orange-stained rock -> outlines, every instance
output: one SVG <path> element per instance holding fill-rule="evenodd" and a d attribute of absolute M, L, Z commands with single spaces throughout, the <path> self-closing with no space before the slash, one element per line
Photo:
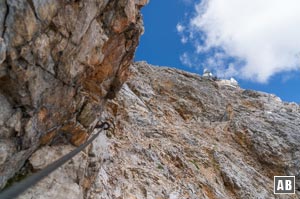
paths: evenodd
<path fill-rule="evenodd" d="M 77 132 L 72 136 L 70 141 L 73 145 L 78 146 L 79 146 L 84 143 L 85 143 L 88 137 L 88 133 L 84 131 L 79 131 Z"/>
<path fill-rule="evenodd" d="M 94 198 L 121 199 L 125 198 L 140 199 L 173 199 L 224 198 L 228 199 L 247 198 L 274 198 L 273 189 L 273 175 L 298 175 L 299 161 L 299 151 L 294 149 L 299 148 L 300 108 L 298 104 L 282 102 L 274 95 L 253 91 L 221 84 L 216 87 L 216 82 L 198 75 L 189 73 L 172 68 L 152 66 L 144 62 L 137 62 L 130 68 L 131 74 L 114 99 L 108 101 L 105 106 L 95 107 L 96 102 L 74 99 L 76 106 L 82 107 L 76 119 L 65 123 L 59 131 L 61 137 L 70 139 L 71 144 L 79 145 L 87 139 L 87 129 L 98 121 L 91 120 L 97 117 L 97 111 L 101 110 L 101 120 L 108 121 L 112 124 L 109 130 L 101 133 L 90 145 L 62 167 L 20 197 L 25 199 L 34 197 L 50 199 L 53 195 L 58 194 L 57 198 Z M 75 148 L 69 143 L 41 147 L 32 156 L 29 161 L 34 169 L 40 169 Z M 287 195 L 286 199 L 298 199 L 297 194 Z M 28 132 L 32 132 L 30 125 L 35 121 L 31 119 L 28 123 Z M 296 186 L 299 187 L 299 181 L 296 180 Z M 6 153 L 5 158 L 10 156 Z"/>
<path fill-rule="evenodd" d="M 38 118 L 40 122 L 46 122 L 48 111 L 45 107 L 42 107 L 39 112 L 38 114 Z"/>
<path fill-rule="evenodd" d="M 92 183 L 90 179 L 86 178 L 84 178 L 84 180 L 82 182 L 81 186 L 85 189 L 89 189 L 90 188 Z"/>
<path fill-rule="evenodd" d="M 10 152 L 7 156 L 7 161 L 0 166 L 1 175 L 0 190 L 4 187 L 8 179 L 12 177 L 22 166 L 32 151 L 36 150 L 40 144 L 48 144 L 55 136 L 60 137 L 61 127 L 71 135 L 71 142 L 76 145 L 82 144 L 88 136 L 87 129 L 91 129 L 100 116 L 108 98 L 113 98 L 119 90 L 126 79 L 126 71 L 133 60 L 133 56 L 143 30 L 142 18 L 140 10 L 147 1 L 125 0 L 81 0 L 71 1 L 49 0 L 9 0 L 0 2 L 0 94 L 9 100 L 9 107 L 14 107 L 21 117 L 16 119 L 3 117 L 0 122 L 0 136 L 17 139 L 15 147 L 21 150 Z M 71 120 L 75 125 L 67 127 Z M 10 119 L 7 125 L 1 125 Z M 55 134 L 53 129 L 58 130 Z"/>
<path fill-rule="evenodd" d="M 43 145 L 49 144 L 55 136 L 57 132 L 58 131 L 55 130 L 51 131 L 47 133 L 40 138 L 40 144 Z"/>
<path fill-rule="evenodd" d="M 87 130 L 81 125 L 79 123 L 71 122 L 66 124 L 59 130 L 63 133 L 67 135 L 67 137 L 71 137 L 69 141 L 73 144 L 73 145 L 78 146 L 82 144 L 87 140 L 88 136 Z"/>
<path fill-rule="evenodd" d="M 75 122 L 70 122 L 66 124 L 62 126 L 63 127 L 59 130 L 62 131 L 65 133 L 74 135 L 83 131 L 85 131 L 83 127 L 79 124 Z"/>

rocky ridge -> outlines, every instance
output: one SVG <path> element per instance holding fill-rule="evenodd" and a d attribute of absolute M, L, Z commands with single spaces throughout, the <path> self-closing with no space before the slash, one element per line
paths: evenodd
<path fill-rule="evenodd" d="M 130 78 L 128 79 L 114 100 L 109 100 L 101 118 L 114 124 L 114 128 L 99 137 L 88 149 L 62 168 L 40 183 L 20 198 L 50 198 L 53 193 L 57 199 L 62 192 L 66 192 L 70 198 L 85 198 L 106 199 L 110 198 L 155 199 L 187 199 L 262 198 L 299 198 L 300 136 L 300 108 L 298 104 L 282 102 L 277 96 L 269 94 L 235 87 L 194 74 L 165 67 L 155 67 L 143 62 L 132 64 Z M 295 175 L 297 180 L 296 185 L 297 191 L 295 195 L 273 195 L 273 175 Z M 41 148 L 30 158 L 30 162 L 34 169 L 43 168 L 49 158 L 49 151 L 56 156 L 61 156 L 61 151 L 69 149 L 69 145 L 60 145 Z M 74 192 L 72 187 L 65 188 L 71 182 L 75 185 L 76 178 L 85 180 Z M 83 171 L 95 171 L 93 178 L 84 176 Z M 78 190 L 85 190 L 85 192 L 78 197 Z M 63 187 L 58 193 L 56 187 Z"/>

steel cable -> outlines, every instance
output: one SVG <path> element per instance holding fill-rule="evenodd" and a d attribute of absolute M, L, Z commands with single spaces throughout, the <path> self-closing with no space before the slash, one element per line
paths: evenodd
<path fill-rule="evenodd" d="M 4 190 L 0 193 L 0 199 L 14 199 L 26 190 L 37 183 L 55 170 L 61 166 L 76 155 L 81 151 L 87 146 L 94 141 L 97 136 L 99 135 L 102 130 L 107 130 L 110 128 L 110 124 L 106 122 L 104 122 L 99 125 L 96 125 L 94 129 L 99 128 L 98 132 L 94 135 L 89 140 L 72 151 L 49 165 L 43 169 L 26 178 L 22 181 Z"/>

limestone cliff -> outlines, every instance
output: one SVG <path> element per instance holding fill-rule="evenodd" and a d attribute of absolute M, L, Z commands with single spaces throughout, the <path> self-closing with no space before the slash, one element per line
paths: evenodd
<path fill-rule="evenodd" d="M 109 100 L 101 118 L 114 124 L 114 128 L 99 136 L 85 152 L 77 156 L 67 164 L 24 194 L 19 198 L 78 198 L 113 199 L 117 198 L 132 199 L 208 199 L 241 198 L 245 199 L 262 198 L 299 198 L 300 156 L 300 108 L 298 104 L 282 102 L 278 97 L 273 95 L 244 89 L 226 84 L 222 81 L 216 81 L 178 70 L 164 67 L 155 67 L 143 62 L 132 64 L 130 78 L 123 86 L 115 99 Z M 72 149 L 71 144 L 45 146 L 36 151 L 30 158 L 29 162 L 35 170 L 41 169 L 53 160 Z M 296 175 L 297 190 L 296 195 L 273 195 L 273 175 Z"/>
<path fill-rule="evenodd" d="M 96 198 L 158 198 L 182 199 L 215 198 L 223 199 L 228 198 L 300 198 L 300 108 L 299 104 L 282 102 L 278 97 L 270 94 L 243 89 L 239 87 L 228 85 L 222 81 L 215 81 L 192 74 L 174 69 L 163 67 L 155 67 L 143 62 L 133 64 L 131 69 L 132 75 L 123 87 L 115 100 L 110 101 L 106 108 L 107 112 L 106 117 L 112 120 L 116 126 L 113 132 L 107 134 L 106 150 L 101 153 L 107 154 L 101 158 L 100 171 L 97 180 L 98 184 L 93 184 L 91 192 L 93 195 L 95 190 L 101 190 Z M 273 179 L 274 175 L 296 175 L 296 195 L 285 195 L 281 196 L 273 194 Z"/>
<path fill-rule="evenodd" d="M 165 199 L 284 198 L 299 198 L 300 182 L 300 108 L 298 104 L 282 102 L 279 98 L 273 95 L 244 89 L 230 85 L 225 81 L 216 81 L 178 70 L 164 67 L 155 67 L 143 62 L 135 63 L 129 68 L 139 37 L 143 30 L 139 9 L 148 1 L 141 0 L 0 0 L 0 177 L 0 188 L 41 169 L 87 140 L 98 120 L 109 121 L 113 128 L 101 134 L 88 148 L 19 197 L 21 199 L 82 199 Z M 273 175 L 296 175 L 296 195 L 278 196 L 273 194 Z"/>
<path fill-rule="evenodd" d="M 113 98 L 127 77 L 127 70 L 132 60 L 140 36 L 143 31 L 140 9 L 148 0 L 0 0 L 0 189 L 21 168 L 30 156 L 40 145 L 44 145 L 70 142 L 74 145 L 79 145 L 85 141 L 97 121 L 107 99 Z"/>

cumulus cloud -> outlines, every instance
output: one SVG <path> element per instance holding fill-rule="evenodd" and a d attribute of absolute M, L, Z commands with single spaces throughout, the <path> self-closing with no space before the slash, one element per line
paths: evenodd
<path fill-rule="evenodd" d="M 249 79 L 260 82 L 267 82 L 270 77 L 277 73 L 296 70 L 300 69 L 300 2 L 299 0 L 219 0 L 203 0 L 195 6 L 195 14 L 190 20 L 185 29 L 180 28 L 181 23 L 178 32 L 183 36 L 188 37 L 189 41 L 195 44 L 195 54 L 201 55 L 205 54 L 206 56 L 204 63 L 208 67 L 212 68 L 220 74 L 233 75 L 239 75 L 240 78 Z M 184 53 L 185 60 L 188 60 L 188 53 Z"/>

